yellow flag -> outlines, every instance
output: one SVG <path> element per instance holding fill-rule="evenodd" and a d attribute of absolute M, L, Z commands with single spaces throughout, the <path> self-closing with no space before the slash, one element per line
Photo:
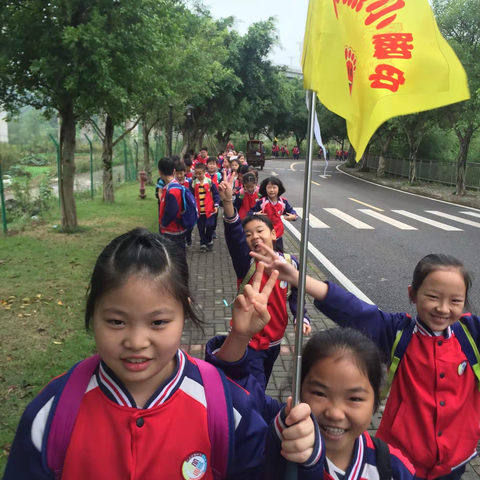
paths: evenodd
<path fill-rule="evenodd" d="M 303 59 L 304 88 L 316 91 L 321 102 L 330 110 L 346 119 L 349 138 L 357 153 L 357 161 L 361 157 L 371 137 L 385 121 L 394 117 L 432 109 L 465 100 L 470 98 L 466 73 L 451 47 L 441 36 L 428 0 L 310 0 L 305 37 Z"/>

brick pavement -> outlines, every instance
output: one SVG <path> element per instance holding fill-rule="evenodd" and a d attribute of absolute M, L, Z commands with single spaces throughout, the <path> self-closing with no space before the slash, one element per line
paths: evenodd
<path fill-rule="evenodd" d="M 225 241 L 224 235 L 223 222 L 219 219 L 217 231 L 218 238 L 215 242 L 214 252 L 200 253 L 198 233 L 196 229 L 192 237 L 193 246 L 187 250 L 187 258 L 189 266 L 192 289 L 196 300 L 203 312 L 205 323 L 205 336 L 193 326 L 187 324 L 184 330 L 181 348 L 195 357 L 204 358 L 205 345 L 212 336 L 220 334 L 227 334 L 231 316 L 231 309 L 225 305 L 224 299 L 229 305 L 233 300 L 237 290 L 236 277 Z M 274 398 L 287 397 L 285 393 L 289 391 L 289 381 L 292 371 L 292 354 L 295 342 L 292 316 L 289 311 L 290 321 L 285 336 L 282 342 L 280 354 L 274 366 L 272 376 L 265 392 Z M 306 307 L 312 322 L 312 334 L 336 326 L 330 319 L 319 312 L 313 305 L 313 298 L 306 296 Z M 470 463 L 462 480 L 480 480 L 480 457 Z M 284 239 L 285 251 L 299 257 L 299 243 L 285 230 Z M 315 263 L 309 258 L 307 271 L 308 275 L 323 281 L 327 279 Z M 369 432 L 374 435 L 381 419 L 381 412 L 373 417 Z M 303 341 L 308 342 L 308 337 Z M 285 392 L 282 396 L 281 389 Z"/>

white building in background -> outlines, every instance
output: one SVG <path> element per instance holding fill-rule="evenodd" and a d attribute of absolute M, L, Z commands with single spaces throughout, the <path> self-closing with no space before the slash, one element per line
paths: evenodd
<path fill-rule="evenodd" d="M 7 143 L 9 142 L 8 135 L 8 124 L 5 120 L 7 113 L 0 108 L 0 143 Z"/>

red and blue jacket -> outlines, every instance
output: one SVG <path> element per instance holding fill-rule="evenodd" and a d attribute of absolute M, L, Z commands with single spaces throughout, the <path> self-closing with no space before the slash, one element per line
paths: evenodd
<path fill-rule="evenodd" d="M 162 234 L 177 235 L 184 233 L 186 231 L 180 223 L 181 216 L 183 209 L 183 201 L 181 188 L 170 188 L 172 184 L 178 184 L 177 180 L 173 179 L 167 186 L 163 188 L 160 200 L 159 219 L 160 231 Z"/>
<path fill-rule="evenodd" d="M 269 480 L 276 480 L 285 478 L 287 460 L 281 455 L 281 444 L 283 440 L 283 431 L 285 427 L 285 405 L 269 397 L 250 373 L 248 350 L 240 361 L 232 363 L 228 363 L 218 359 L 216 354 L 223 344 L 226 337 L 218 336 L 209 341 L 206 348 L 206 360 L 232 378 L 249 391 L 255 399 L 257 411 L 261 413 L 265 422 L 270 425 L 267 436 L 264 468 L 262 474 L 262 479 Z M 345 474 L 345 480 L 379 480 L 375 447 L 370 435 L 366 432 L 356 439 L 352 460 Z M 316 480 L 320 479 L 333 480 L 330 470 L 329 462 L 326 457 L 325 445 L 313 414 L 312 419 L 315 425 L 315 442 L 312 455 L 304 464 L 298 466 L 298 480 Z M 412 480 L 415 472 L 413 467 L 400 451 L 389 446 L 392 475 L 393 480 Z"/>
<path fill-rule="evenodd" d="M 248 192 L 242 187 L 236 196 L 234 202 L 234 206 L 237 210 L 241 220 L 245 219 L 249 212 L 255 205 L 257 201 L 260 197 L 259 188 L 257 185 L 253 193 Z"/>
<path fill-rule="evenodd" d="M 188 189 L 189 189 L 190 186 L 192 182 L 186 178 L 185 179 L 183 182 L 178 181 L 178 180 L 177 178 L 178 183 Z"/>
<path fill-rule="evenodd" d="M 265 350 L 280 344 L 288 324 L 288 315 L 286 306 L 287 300 L 295 322 L 297 314 L 297 296 L 298 292 L 296 288 L 292 287 L 290 294 L 287 299 L 288 285 L 286 282 L 277 281 L 273 290 L 269 298 L 267 308 L 271 316 L 271 320 L 262 331 L 255 335 L 250 342 L 250 346 L 256 350 Z M 237 288 L 241 285 L 243 279 L 247 274 L 254 259 L 249 255 L 250 251 L 246 241 L 245 235 L 239 215 L 236 211 L 233 218 L 224 217 L 225 235 L 227 245 L 237 277 Z M 265 285 L 268 280 L 269 276 L 264 274 L 262 279 L 261 288 Z M 306 309 L 303 318 L 304 323 L 310 324 L 310 320 L 306 314 Z M 298 261 L 292 255 L 292 264 L 298 269 Z M 249 283 L 253 282 L 253 276 L 252 278 Z"/>
<path fill-rule="evenodd" d="M 219 207 L 220 199 L 217 187 L 215 185 L 210 179 L 205 176 L 202 186 L 205 188 L 205 197 L 204 202 L 205 208 L 205 212 L 202 214 L 201 209 L 199 187 L 201 183 L 198 179 L 195 179 L 190 186 L 190 190 L 195 197 L 198 211 L 199 215 L 204 215 L 208 218 L 215 214 L 215 208 Z"/>
<path fill-rule="evenodd" d="M 206 171 L 205 175 L 208 179 L 209 177 L 218 189 L 219 184 L 222 180 L 222 175 L 218 172 L 213 173 L 215 174 L 211 174 L 207 172 Z"/>
<path fill-rule="evenodd" d="M 397 448 L 412 462 L 416 470 L 417 477 L 431 479 L 446 475 L 470 461 L 476 454 L 477 443 L 480 438 L 480 394 L 473 370 L 470 366 L 457 338 L 450 327 L 440 336 L 436 336 L 423 321 L 417 317 L 414 333 L 396 372 L 377 437 Z M 413 321 L 406 313 L 385 313 L 376 306 L 364 302 L 335 284 L 327 281 L 329 288 L 327 296 L 323 302 L 315 301 L 315 307 L 342 327 L 352 327 L 370 336 L 385 354 L 390 356 L 397 334 Z M 468 328 L 476 344 L 480 344 L 480 318 L 470 314 L 462 315 L 462 321 Z"/>
<path fill-rule="evenodd" d="M 211 468 L 211 446 L 208 432 L 205 393 L 200 373 L 194 359 L 179 350 L 177 354 L 177 366 L 172 376 L 161 385 L 143 408 L 137 406 L 130 393 L 105 363 L 101 362 L 84 395 L 65 458 L 62 480 L 163 480 L 182 478 L 182 468 L 194 454 L 205 455 L 206 463 L 203 479 L 214 480 Z M 47 442 L 55 405 L 68 379 L 68 373 L 50 382 L 38 396 L 29 404 L 21 419 L 7 464 L 4 480 L 52 480 L 54 476 L 47 466 Z M 267 425 L 255 408 L 255 401 L 248 392 L 231 380 L 227 380 L 228 386 L 225 394 L 231 396 L 233 410 L 234 428 L 230 433 L 234 451 L 229 477 L 233 479 L 256 479 L 264 454 L 264 447 Z"/>
<path fill-rule="evenodd" d="M 277 239 L 281 238 L 284 233 L 284 226 L 282 220 L 282 216 L 286 214 L 294 214 L 298 219 L 298 215 L 288 202 L 288 200 L 283 197 L 278 197 L 277 201 L 275 204 L 268 198 L 259 199 L 254 206 L 248 213 L 248 215 L 252 215 L 257 212 L 264 211 L 273 224 L 276 232 Z"/>

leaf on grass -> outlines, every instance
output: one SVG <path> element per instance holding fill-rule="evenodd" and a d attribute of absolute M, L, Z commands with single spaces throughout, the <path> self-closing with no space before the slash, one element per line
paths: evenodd
<path fill-rule="evenodd" d="M 62 306 L 63 304 L 63 302 L 62 301 L 58 301 L 57 304 L 58 305 Z"/>
<path fill-rule="evenodd" d="M 31 301 L 29 297 L 26 297 L 22 299 L 22 302 L 26 303 L 30 303 Z"/>
<path fill-rule="evenodd" d="M 56 345 L 62 345 L 62 342 L 58 341 L 53 341 L 53 344 Z"/>
<path fill-rule="evenodd" d="M 23 314 L 18 314 L 18 317 L 21 318 L 23 317 Z"/>
<path fill-rule="evenodd" d="M 43 296 L 40 294 L 35 295 L 38 297 L 36 298 L 40 298 Z"/>

